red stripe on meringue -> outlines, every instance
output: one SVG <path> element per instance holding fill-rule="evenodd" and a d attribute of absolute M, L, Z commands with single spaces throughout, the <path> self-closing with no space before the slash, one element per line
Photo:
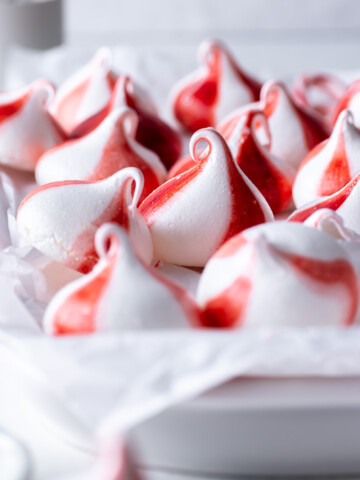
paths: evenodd
<path fill-rule="evenodd" d="M 227 258 L 232 256 L 236 254 L 240 248 L 241 248 L 248 243 L 248 241 L 245 236 L 241 233 L 234 236 L 226 242 L 223 246 L 219 248 L 212 258 L 220 259 L 223 258 Z"/>
<path fill-rule="evenodd" d="M 161 184 L 151 166 L 147 164 L 145 160 L 136 153 L 131 146 L 124 132 L 123 118 L 121 117 L 116 123 L 113 130 L 102 151 L 100 160 L 97 164 L 92 174 L 88 179 L 90 181 L 106 178 L 113 174 L 117 171 L 127 167 L 136 167 L 144 174 L 144 187 L 139 201 L 140 203 Z"/>
<path fill-rule="evenodd" d="M 21 97 L 11 102 L 4 104 L 0 105 L 0 123 L 1 123 L 7 120 L 12 116 L 18 114 L 21 110 L 32 93 L 32 90 Z"/>
<path fill-rule="evenodd" d="M 319 196 L 327 196 L 339 190 L 351 180 L 351 176 L 346 154 L 344 137 L 341 131 L 331 160 L 324 172 L 322 179 L 317 192 Z"/>
<path fill-rule="evenodd" d="M 69 133 L 76 125 L 76 114 L 80 106 L 82 101 L 91 81 L 91 78 L 87 78 L 87 79 L 78 85 L 69 93 L 68 93 L 58 105 L 56 111 L 56 117 L 64 129 Z"/>
<path fill-rule="evenodd" d="M 281 172 L 272 165 L 264 152 L 259 146 L 257 141 L 254 137 L 252 126 L 253 118 L 259 113 L 250 111 L 247 115 L 247 119 L 241 134 L 241 140 L 237 149 L 235 160 L 238 165 L 245 174 L 256 186 L 264 196 L 274 213 L 278 213 L 288 206 L 292 193 L 292 185 Z M 229 138 L 224 138 L 230 140 Z"/>
<path fill-rule="evenodd" d="M 140 213 L 149 227 L 156 221 L 156 212 L 162 207 L 171 199 L 183 188 L 191 182 L 198 174 L 202 169 L 204 165 L 203 162 L 199 164 L 196 164 L 195 167 L 175 177 L 168 180 L 148 196 L 141 204 L 139 208 Z"/>
<path fill-rule="evenodd" d="M 223 238 L 222 243 L 241 231 L 258 224 L 266 222 L 266 217 L 259 202 L 250 188 L 245 182 L 241 173 L 234 162 L 232 155 L 226 143 L 224 143 L 227 159 L 227 166 L 231 198 L 232 200 L 231 217 L 228 229 Z"/>
<path fill-rule="evenodd" d="M 357 175 L 344 187 L 339 191 L 329 197 L 316 202 L 316 203 L 309 206 L 296 211 L 289 217 L 287 221 L 294 222 L 303 222 L 309 217 L 316 211 L 323 208 L 327 208 L 335 211 L 340 208 L 350 195 L 352 191 L 360 180 L 360 175 Z"/>
<path fill-rule="evenodd" d="M 128 182 L 133 180 L 129 179 L 123 183 L 121 190 L 118 194 L 110 203 L 98 218 L 91 222 L 91 226 L 98 228 L 105 223 L 110 222 L 114 222 L 120 225 L 128 232 L 130 228 L 130 223 L 128 207 L 125 193 L 126 191 Z M 90 272 L 99 259 L 93 240 L 94 231 L 87 229 L 76 238 L 72 246 L 72 250 L 76 252 L 84 252 L 84 245 L 89 244 L 89 234 L 91 241 L 91 248 L 83 254 L 81 261 L 74 259 L 74 265 L 68 265 L 82 273 L 86 273 Z"/>
<path fill-rule="evenodd" d="M 216 120 L 215 110 L 218 99 L 219 91 L 219 84 L 221 80 L 221 56 L 220 52 L 214 49 L 211 55 L 211 63 L 207 64 L 207 73 L 202 77 L 188 85 L 184 86 L 175 99 L 173 107 L 175 116 L 189 131 L 193 132 L 202 128 L 211 126 L 215 126 Z"/>
<path fill-rule="evenodd" d="M 114 268 L 115 262 L 109 262 L 105 268 L 90 281 L 66 298 L 63 304 L 59 306 L 52 320 L 53 335 L 80 334 L 88 334 L 96 331 L 96 320 L 97 306 L 101 298 L 101 294 L 106 288 L 111 278 L 111 274 Z"/>
<path fill-rule="evenodd" d="M 349 311 L 344 313 L 344 325 L 350 325 L 354 322 L 359 302 L 358 283 L 356 272 L 349 262 L 343 259 L 338 259 L 331 261 L 325 261 L 311 258 L 307 258 L 302 256 L 283 251 L 273 247 L 279 255 L 292 265 L 296 270 L 312 280 L 324 286 L 337 284 L 341 284 L 348 292 L 350 299 Z M 309 287 L 314 290 L 314 283 L 312 282 Z"/>
<path fill-rule="evenodd" d="M 249 278 L 239 277 L 229 287 L 221 292 L 221 294 L 213 298 L 207 302 L 203 309 L 203 326 L 211 328 L 227 328 L 242 327 L 243 319 L 249 299 L 252 287 L 252 284 Z"/>

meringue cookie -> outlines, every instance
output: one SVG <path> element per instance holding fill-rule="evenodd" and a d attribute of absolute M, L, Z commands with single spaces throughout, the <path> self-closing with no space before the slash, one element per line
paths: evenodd
<path fill-rule="evenodd" d="M 96 233 L 95 244 L 100 260 L 91 273 L 68 285 L 57 294 L 47 308 L 44 319 L 44 327 L 47 332 L 55 335 L 68 334 L 91 333 L 97 331 L 147 329 L 188 328 L 192 326 L 199 326 L 199 311 L 195 303 L 187 292 L 179 286 L 174 284 L 154 270 L 146 266 L 134 253 L 124 230 L 114 224 L 105 224 Z"/>
<path fill-rule="evenodd" d="M 354 322 L 359 302 L 359 283 L 357 275 L 345 251 L 338 242 L 323 232 L 297 224 L 282 222 L 277 222 L 270 224 L 260 225 L 247 230 L 229 240 L 209 261 L 200 280 L 197 299 L 199 306 L 203 309 L 205 326 L 216 327 L 294 326 L 349 325 Z"/>
<path fill-rule="evenodd" d="M 327 74 L 315 74 L 313 75 L 303 74 L 294 79 L 292 86 L 292 93 L 296 102 L 318 120 L 330 135 L 332 129 L 335 110 L 338 103 L 345 91 L 346 87 L 345 83 L 339 78 L 333 75 Z"/>
<path fill-rule="evenodd" d="M 191 138 L 190 149 L 192 157 L 197 163 L 194 167 L 182 174 L 167 181 L 150 195 L 140 206 L 140 210 L 151 232 L 154 248 L 154 257 L 158 260 L 185 266 L 202 267 L 221 244 L 235 234 L 252 225 L 273 220 L 273 215 L 269 206 L 260 192 L 237 166 L 223 137 L 212 128 L 197 131 Z M 208 146 L 198 158 L 196 154 L 196 147 L 201 140 L 206 141 Z"/>
<path fill-rule="evenodd" d="M 295 176 L 295 171 L 293 167 L 270 153 L 270 134 L 267 120 L 263 113 L 254 107 L 238 111 L 238 115 L 233 117 L 230 123 L 226 122 L 217 130 L 223 135 L 238 166 L 260 191 L 268 202 L 274 214 L 288 209 L 292 203 L 292 187 Z M 169 172 L 170 179 L 194 166 L 196 162 L 189 156 L 178 161 Z M 267 140 L 265 144 L 260 141 L 260 137 Z"/>
<path fill-rule="evenodd" d="M 344 110 L 349 110 L 353 113 L 354 123 L 358 129 L 360 126 L 360 80 L 356 80 L 349 85 L 340 99 L 335 109 L 333 120 L 333 124 L 335 124 L 340 113 Z"/>
<path fill-rule="evenodd" d="M 337 192 L 332 195 L 323 198 L 310 203 L 296 210 L 289 216 L 288 221 L 293 222 L 304 222 L 311 215 L 318 210 L 326 208 L 337 212 L 344 220 L 346 227 L 351 229 L 360 234 L 360 173 L 350 181 L 347 185 Z"/>
<path fill-rule="evenodd" d="M 214 126 L 224 117 L 236 108 L 258 99 L 261 86 L 259 82 L 248 75 L 239 67 L 229 51 L 221 42 L 208 40 L 201 43 L 198 52 L 198 58 L 201 65 L 198 71 L 183 79 L 174 89 L 172 97 L 172 104 L 174 115 L 181 125 L 191 132 L 205 127 Z"/>
<path fill-rule="evenodd" d="M 121 224 L 127 231 L 135 249 L 144 261 L 149 263 L 152 258 L 152 247 L 150 234 L 137 209 L 137 205 L 142 192 L 143 184 L 143 175 L 138 169 L 129 167 L 118 172 L 104 180 L 96 182 L 88 182 L 72 181 L 52 183 L 38 188 L 25 197 L 18 210 L 17 217 L 17 223 L 21 234 L 36 248 L 45 255 L 83 273 L 90 271 L 98 259 L 94 246 L 94 238 L 96 230 L 104 223 L 112 221 Z"/>
<path fill-rule="evenodd" d="M 312 150 L 301 165 L 299 169 L 294 183 L 293 192 L 294 201 L 297 207 L 300 207 L 311 201 L 330 195 L 338 191 L 342 188 L 355 176 L 360 172 L 360 131 L 354 126 L 352 114 L 348 111 L 343 111 L 339 116 L 335 127 L 329 139 L 323 142 Z"/>
<path fill-rule="evenodd" d="M 165 181 L 168 173 L 156 154 L 141 145 L 134 139 L 138 121 L 137 113 L 128 108 L 113 110 L 93 132 L 77 140 L 72 140 L 46 152 L 40 159 L 37 165 L 35 174 L 37 182 L 41 185 L 55 181 L 76 180 L 94 181 L 103 179 L 126 167 L 135 167 L 140 169 L 144 176 L 144 187 L 140 201 L 144 200 L 152 191 Z"/>
<path fill-rule="evenodd" d="M 137 113 L 139 118 L 136 133 L 136 140 L 147 148 L 155 152 L 166 167 L 170 168 L 180 156 L 182 148 L 181 136 L 172 128 L 160 118 L 154 105 L 148 94 L 142 89 L 128 76 L 124 75 L 120 75 L 116 81 L 110 101 L 103 109 L 78 126 L 72 133 L 74 137 L 82 136 L 88 133 L 98 126 L 109 113 L 116 109 L 126 107 L 130 107 Z"/>
<path fill-rule="evenodd" d="M 54 87 L 48 82 L 44 80 L 39 80 L 22 89 L 14 92 L 0 92 L 0 163 L 20 170 L 33 171 L 40 156 L 48 149 L 65 140 L 65 134 L 52 118 L 48 110 L 49 103 L 54 95 Z"/>
<path fill-rule="evenodd" d="M 271 136 L 271 153 L 277 157 L 285 161 L 294 168 L 297 169 L 301 162 L 312 148 L 327 137 L 327 133 L 315 118 L 311 116 L 295 103 L 287 89 L 283 83 L 275 81 L 269 81 L 262 87 L 260 99 L 263 111 L 265 115 L 268 119 Z"/>
<path fill-rule="evenodd" d="M 95 55 L 88 65 L 83 67 L 64 82 L 57 91 L 53 102 L 50 107 L 50 111 L 66 132 L 68 135 L 72 135 L 72 131 L 80 124 L 100 111 L 109 103 L 116 79 L 116 76 L 111 69 L 112 60 L 110 50 L 106 48 L 101 48 Z"/>

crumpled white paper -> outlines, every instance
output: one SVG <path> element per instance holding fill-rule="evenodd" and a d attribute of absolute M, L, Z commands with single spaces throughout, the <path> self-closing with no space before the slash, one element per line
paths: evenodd
<path fill-rule="evenodd" d="M 4 173 L 0 173 L 0 348 L 9 352 L 9 363 L 13 354 L 23 366 L 23 378 L 30 378 L 33 373 L 41 377 L 48 393 L 37 407 L 52 415 L 50 405 L 52 396 L 77 418 L 90 434 L 100 431 L 105 435 L 123 431 L 170 406 L 195 396 L 234 377 L 242 375 L 263 376 L 360 376 L 360 328 L 331 328 L 225 331 L 200 331 L 107 333 L 76 337 L 52 338 L 45 336 L 41 329 L 41 318 L 49 300 L 59 288 L 80 275 L 48 260 L 25 243 L 18 234 L 15 220 L 17 208 L 23 196 L 35 186 L 33 175 L 2 169 Z M 115 50 L 116 65 L 120 70 L 128 72 L 138 78 L 145 87 L 151 86 L 151 91 L 162 112 L 166 111 L 165 95 L 176 80 L 194 67 L 194 60 L 181 63 L 180 59 L 153 55 L 149 56 L 122 48 Z M 8 85 L 17 86 L 28 82 L 40 75 L 58 82 L 89 58 L 91 52 L 61 49 L 47 55 L 15 51 L 8 76 Z M 196 278 L 172 267 L 165 267 L 164 272 L 183 283 L 188 281 L 192 292 L 196 287 Z M 6 373 L 6 363 L 2 368 Z"/>

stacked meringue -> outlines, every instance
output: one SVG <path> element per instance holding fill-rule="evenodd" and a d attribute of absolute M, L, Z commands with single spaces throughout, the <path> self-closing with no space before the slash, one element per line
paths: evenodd
<path fill-rule="evenodd" d="M 337 77 L 322 74 L 299 76 L 291 87 L 276 79 L 262 83 L 240 68 L 231 52 L 220 41 L 205 41 L 199 48 L 200 69 L 179 82 L 171 92 L 172 126 L 159 115 L 150 95 L 128 75 L 114 71 L 110 50 L 101 49 L 92 60 L 57 89 L 42 79 L 16 93 L 0 93 L 0 164 L 33 172 L 38 186 L 25 197 L 17 210 L 17 228 L 24 239 L 48 258 L 80 273 L 78 278 L 58 291 L 49 304 L 43 322 L 44 331 L 52 335 L 87 334 L 109 330 L 208 328 L 237 328 L 271 326 L 353 325 L 359 317 L 360 267 L 356 257 L 359 251 L 360 135 L 357 107 L 358 83 L 347 88 Z M 192 277 L 191 289 L 180 279 Z M 183 148 L 190 132 L 189 151 Z M 276 214 L 289 221 L 274 221 Z"/>

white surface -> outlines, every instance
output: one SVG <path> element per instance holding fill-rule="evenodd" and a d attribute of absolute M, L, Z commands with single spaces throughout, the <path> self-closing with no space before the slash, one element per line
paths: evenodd
<path fill-rule="evenodd" d="M 228 475 L 239 477 L 254 475 L 266 476 L 311 475 L 338 475 L 342 479 L 346 475 L 355 475 L 360 472 L 360 459 L 358 454 L 360 417 L 360 379 L 260 379 L 242 378 L 211 391 L 199 398 L 173 408 L 139 427 L 133 432 L 133 439 L 143 457 L 143 464 L 154 469 L 193 475 L 222 477 Z M 155 479 L 162 478 L 160 473 Z"/>

